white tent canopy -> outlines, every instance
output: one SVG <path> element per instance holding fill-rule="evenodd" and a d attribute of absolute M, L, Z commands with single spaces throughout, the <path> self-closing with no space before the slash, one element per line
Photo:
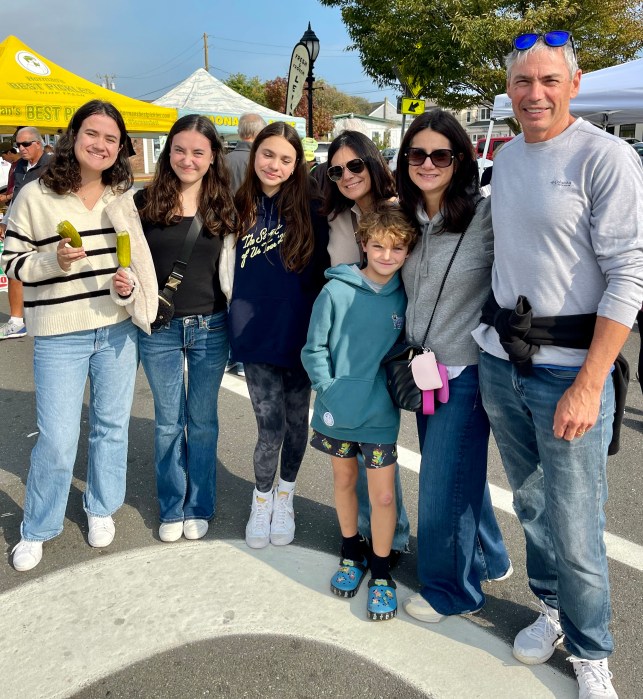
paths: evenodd
<path fill-rule="evenodd" d="M 619 124 L 643 122 L 643 58 L 582 75 L 578 96 L 571 101 L 570 109 L 573 114 L 604 126 Z M 495 97 L 491 118 L 499 119 L 513 116 L 511 101 L 506 93 Z"/>
<path fill-rule="evenodd" d="M 285 115 L 258 104 L 234 91 L 202 68 L 200 68 L 178 85 L 163 96 L 154 101 L 155 105 L 178 108 L 179 116 L 196 113 L 211 117 L 219 134 L 236 134 L 239 117 L 244 113 L 256 113 L 261 115 L 267 123 L 278 121 L 284 121 L 292 125 L 303 138 L 306 134 L 305 118 Z"/>

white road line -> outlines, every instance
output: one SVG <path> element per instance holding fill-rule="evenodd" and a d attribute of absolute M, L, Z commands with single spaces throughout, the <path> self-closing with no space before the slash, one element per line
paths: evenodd
<path fill-rule="evenodd" d="M 608 556 L 613 560 L 628 566 L 638 571 L 643 571 L 643 547 L 619 536 L 605 532 L 604 537 Z M 490 484 L 490 488 L 493 504 L 495 508 L 515 516 L 512 504 L 512 496 L 511 492 L 497 486 Z M 420 462 L 420 455 L 413 451 L 398 445 L 399 465 L 419 474 Z M 249 399 L 246 383 L 241 379 L 225 374 L 222 384 L 223 388 L 245 398 Z"/>
<path fill-rule="evenodd" d="M 336 557 L 293 545 L 252 551 L 240 540 L 204 540 L 199 542 L 157 543 L 122 553 L 108 555 L 35 579 L 0 595 L 0 654 L 6 666 L 0 674 L 0 696 L 36 699 L 60 699 L 76 694 L 82 687 L 161 652 L 198 641 L 244 635 L 276 634 L 321 642 L 350 651 L 405 680 L 435 699 L 471 696 L 505 699 L 571 699 L 578 694 L 575 680 L 549 666 L 526 666 L 512 658 L 511 646 L 479 626 L 455 615 L 439 624 L 422 624 L 401 613 L 395 620 L 375 624 L 366 620 L 366 586 L 352 600 L 340 600 L 328 591 L 329 574 L 336 568 Z M 398 583 L 398 598 L 405 598 L 411 591 Z"/>

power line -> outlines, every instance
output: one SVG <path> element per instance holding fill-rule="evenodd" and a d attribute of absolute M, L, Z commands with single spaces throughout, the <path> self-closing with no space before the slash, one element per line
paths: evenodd
<path fill-rule="evenodd" d="M 202 40 L 199 38 L 185 49 L 178 54 L 172 58 L 157 66 L 143 73 L 137 75 L 131 76 L 119 76 L 119 78 L 124 79 L 136 79 L 141 78 L 147 76 L 157 70 L 171 63 L 178 58 L 188 51 L 197 43 Z"/>
<path fill-rule="evenodd" d="M 191 61 L 197 55 L 201 53 L 201 49 L 199 48 L 192 52 L 187 58 L 180 62 L 157 73 L 138 76 L 115 76 L 121 79 L 130 79 L 147 80 L 167 74 L 168 71 L 173 70 Z"/>

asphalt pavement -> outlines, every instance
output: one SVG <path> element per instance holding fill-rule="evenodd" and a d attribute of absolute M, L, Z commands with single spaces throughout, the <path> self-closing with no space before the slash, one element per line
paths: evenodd
<path fill-rule="evenodd" d="M 220 434 L 216 516 L 204 540 L 160 543 L 153 471 L 153 404 L 145 376 L 139 371 L 131 420 L 127 498 L 115 518 L 118 533 L 108 549 L 92 549 L 87 543 L 87 525 L 83 507 L 88 410 L 83 411 L 80 445 L 63 534 L 45 545 L 42 563 L 30 573 L 16 573 L 8 562 L 11 549 L 17 542 L 30 452 L 36 437 L 31 338 L 0 342 L 0 401 L 3 425 L 0 458 L 0 534 L 5 560 L 0 566 L 0 698 L 77 697 L 82 699 L 236 697 L 277 698 L 350 697 L 539 699 L 576 697 L 576 685 L 564 650 L 558 650 L 547 664 L 529 668 L 511 658 L 511 642 L 516 632 L 536 617 L 524 570 L 524 538 L 511 508 L 511 499 L 496 449 L 492 444 L 489 476 L 495 507 L 516 572 L 507 582 L 485 584 L 487 603 L 477 616 L 450 618 L 437 625 L 422 625 L 401 612 L 394 621 L 376 623 L 365 620 L 365 589 L 350 601 L 331 596 L 327 585 L 337 560 L 338 536 L 329 465 L 322 455 L 309 449 L 301 470 L 295 500 L 297 531 L 293 545 L 253 551 L 242 542 L 253 488 L 251 457 L 257 430 L 243 379 L 226 375 L 220 396 Z M 610 459 L 606 541 L 610 558 L 616 650 L 609 663 L 621 699 L 643 697 L 640 689 L 643 603 L 643 397 L 635 380 L 630 385 L 620 454 Z M 405 414 L 399 440 L 404 495 L 412 526 L 411 553 L 403 556 L 396 573 L 400 599 L 415 589 L 418 444 L 412 417 Z M 635 329 L 626 346 L 627 357 L 634 366 L 640 339 Z M 0 323 L 6 319 L 7 296 L 0 293 Z"/>

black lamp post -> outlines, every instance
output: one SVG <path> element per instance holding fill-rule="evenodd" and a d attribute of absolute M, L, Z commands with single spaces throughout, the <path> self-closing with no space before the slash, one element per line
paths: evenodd
<path fill-rule="evenodd" d="M 313 85 L 314 79 L 313 72 L 313 68 L 315 61 L 319 54 L 320 48 L 320 43 L 318 38 L 313 31 L 309 21 L 308 28 L 300 40 L 300 43 L 306 46 L 310 59 L 309 68 L 307 77 L 308 101 L 308 136 L 312 138 L 313 134 Z"/>

